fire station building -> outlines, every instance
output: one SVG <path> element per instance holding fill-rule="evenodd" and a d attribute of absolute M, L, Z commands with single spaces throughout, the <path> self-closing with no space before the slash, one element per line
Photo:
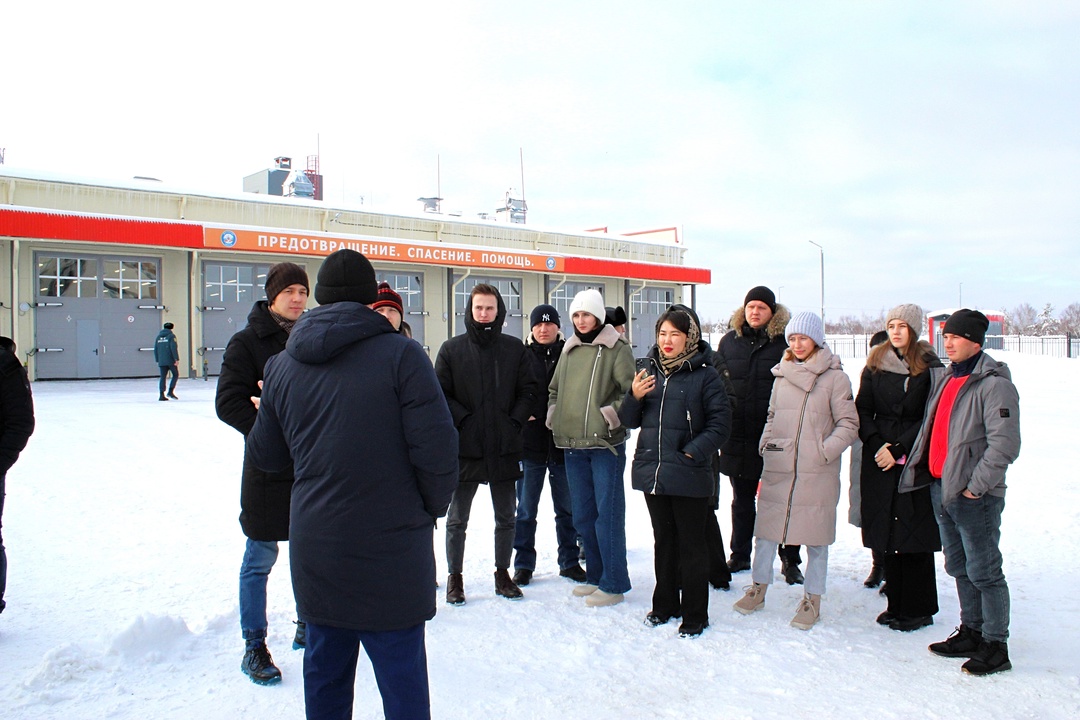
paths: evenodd
<path fill-rule="evenodd" d="M 683 265 L 684 248 L 676 228 L 630 235 L 551 231 L 525 225 L 432 214 L 394 215 L 334 206 L 320 201 L 257 194 L 211 195 L 138 179 L 121 183 L 28 172 L 0 166 L 0 334 L 13 337 L 33 379 L 154 377 L 153 341 L 164 322 L 174 322 L 181 355 L 181 374 L 193 377 L 217 374 L 228 338 L 243 326 L 254 302 L 265 297 L 263 287 L 268 267 L 285 259 L 305 266 L 313 285 L 323 257 L 340 248 L 353 248 L 371 259 L 380 280 L 388 281 L 402 296 L 406 320 L 432 359 L 443 341 L 464 331 L 464 309 L 471 287 L 482 281 L 500 288 L 508 309 L 504 332 L 525 339 L 530 309 L 547 301 L 562 313 L 564 333 L 573 330 L 566 310 L 575 293 L 587 288 L 599 288 L 608 306 L 623 305 L 630 318 L 627 333 L 639 356 L 652 344 L 655 319 L 674 301 L 693 305 L 695 285 L 710 283 L 710 270 Z"/>

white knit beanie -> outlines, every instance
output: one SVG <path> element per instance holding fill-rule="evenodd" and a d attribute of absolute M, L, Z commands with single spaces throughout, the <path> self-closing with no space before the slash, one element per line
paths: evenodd
<path fill-rule="evenodd" d="M 606 310 L 603 298 L 600 292 L 596 289 L 586 289 L 576 294 L 569 307 L 568 313 L 572 318 L 574 313 L 580 311 L 584 311 L 593 315 L 598 319 L 599 325 L 603 325 L 606 315 Z"/>
<path fill-rule="evenodd" d="M 886 328 L 892 319 L 897 319 L 901 320 L 908 325 L 911 330 L 912 334 L 918 337 L 926 325 L 926 316 L 922 308 L 916 304 L 901 304 L 891 309 L 886 316 Z"/>
<path fill-rule="evenodd" d="M 804 335 L 812 339 L 818 347 L 824 347 L 825 343 L 825 335 L 822 322 L 819 316 L 811 312 L 801 312 L 792 317 L 785 328 L 784 337 L 789 338 L 794 334 L 799 334 Z"/>

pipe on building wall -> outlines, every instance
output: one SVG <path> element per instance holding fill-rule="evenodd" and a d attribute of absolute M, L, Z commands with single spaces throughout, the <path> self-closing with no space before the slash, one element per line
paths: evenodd
<path fill-rule="evenodd" d="M 566 276 L 564 275 L 557 285 L 552 288 L 551 291 L 546 293 L 546 300 L 547 304 L 552 304 L 552 299 L 556 291 L 566 284 L 567 280 Z M 546 288 L 549 275 L 545 274 L 543 280 Z"/>
<path fill-rule="evenodd" d="M 11 314 L 11 336 L 18 346 L 23 340 L 20 335 L 19 300 L 19 283 L 20 275 L 19 271 L 20 245 L 19 239 L 13 238 L 11 245 L 11 306 L 10 310 Z"/>
<path fill-rule="evenodd" d="M 197 347 L 195 340 L 195 326 L 198 313 L 198 306 L 194 301 L 197 296 L 197 292 L 200 288 L 199 250 L 194 250 L 187 255 L 189 277 L 188 296 L 186 304 L 188 311 L 188 340 L 189 370 L 188 377 L 205 377 L 205 368 L 200 366 L 191 355 L 193 349 Z"/>

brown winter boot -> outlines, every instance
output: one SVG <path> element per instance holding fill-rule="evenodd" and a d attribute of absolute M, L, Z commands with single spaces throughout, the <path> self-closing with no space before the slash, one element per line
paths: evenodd
<path fill-rule="evenodd" d="M 463 578 L 461 573 L 453 573 L 448 576 L 446 595 L 446 603 L 452 605 L 463 605 L 466 601 L 463 585 Z"/>
<path fill-rule="evenodd" d="M 508 599 L 519 599 L 523 597 L 522 591 L 514 582 L 506 569 L 497 569 L 494 574 L 495 588 L 496 594 Z"/>
<path fill-rule="evenodd" d="M 795 616 L 791 622 L 791 626 L 804 630 L 809 630 L 818 621 L 820 614 L 820 595 L 810 594 L 805 594 L 798 608 Z"/>
<path fill-rule="evenodd" d="M 732 605 L 734 609 L 744 615 L 749 614 L 763 607 L 765 600 L 765 595 L 768 588 L 768 584 L 758 583 L 754 582 L 751 586 L 745 588 L 745 596 Z"/>

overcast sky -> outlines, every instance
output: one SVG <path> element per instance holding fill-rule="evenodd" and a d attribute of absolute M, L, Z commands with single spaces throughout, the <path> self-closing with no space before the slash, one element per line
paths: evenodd
<path fill-rule="evenodd" d="M 417 197 L 442 191 L 444 210 L 494 211 L 508 188 L 521 188 L 520 147 L 531 223 L 574 230 L 604 226 L 616 231 L 680 225 L 690 264 L 712 268 L 713 284 L 697 295 L 703 318 L 726 318 L 753 284 L 768 284 L 795 310 L 819 310 L 819 244 L 824 247 L 826 316 L 875 314 L 903 301 L 941 309 L 962 302 L 986 310 L 1050 302 L 1059 310 L 1080 298 L 1080 2 L 1059 1 L 795 2 L 551 0 L 541 3 L 473 2 L 204 2 L 21 2 L 3 10 L 4 83 L 0 87 L 0 142 L 12 167 L 121 179 L 140 174 L 209 191 L 239 192 L 244 176 L 269 167 L 277 154 L 300 163 L 319 150 L 327 202 L 384 211 L 419 211 Z"/>

